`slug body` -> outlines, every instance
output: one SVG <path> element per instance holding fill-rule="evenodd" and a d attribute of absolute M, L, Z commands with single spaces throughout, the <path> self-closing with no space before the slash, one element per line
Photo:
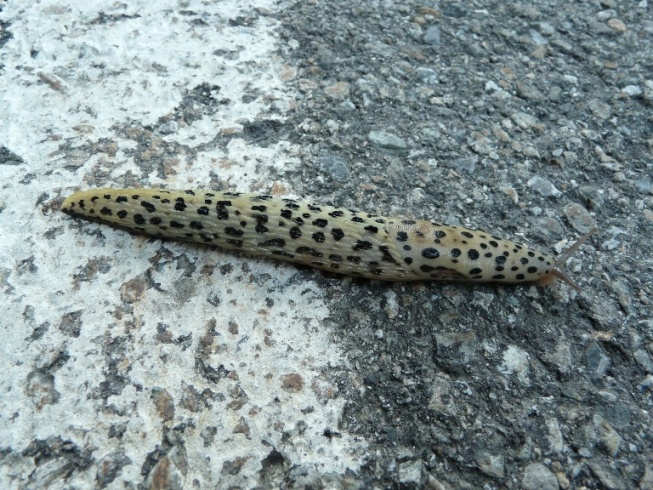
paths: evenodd
<path fill-rule="evenodd" d="M 136 232 L 156 237 L 190 241 L 308 265 L 346 275 L 394 281 L 425 280 L 548 284 L 559 278 L 576 288 L 553 257 L 521 244 L 495 237 L 485 232 L 428 221 L 419 221 L 387 217 L 264 195 L 204 190 L 182 191 L 147 189 L 94 189 L 75 193 L 64 201 L 61 209 L 69 214 L 107 223 Z M 584 238 L 569 251 L 576 250 Z"/>

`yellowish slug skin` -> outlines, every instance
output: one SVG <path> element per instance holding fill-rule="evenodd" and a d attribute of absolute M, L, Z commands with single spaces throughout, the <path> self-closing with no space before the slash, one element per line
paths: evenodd
<path fill-rule="evenodd" d="M 308 265 L 346 275 L 393 281 L 427 280 L 489 282 L 513 284 L 536 283 L 543 285 L 561 279 L 576 288 L 553 257 L 524 245 L 492 236 L 486 232 L 428 221 L 386 217 L 266 195 L 204 190 L 182 190 L 135 189 L 98 189 L 76 192 L 64 201 L 61 208 L 66 213 L 111 224 L 150 236 L 190 241 Z M 584 241 L 585 237 L 569 250 L 574 251 Z"/>

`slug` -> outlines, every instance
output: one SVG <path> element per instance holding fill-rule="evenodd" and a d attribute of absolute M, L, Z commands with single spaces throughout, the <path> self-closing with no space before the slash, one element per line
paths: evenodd
<path fill-rule="evenodd" d="M 260 194 L 191 190 L 133 189 L 99 189 L 76 192 L 63 202 L 62 211 L 72 215 L 107 223 L 149 236 L 195 242 L 308 265 L 346 275 L 392 281 L 424 280 L 486 282 L 547 285 L 560 279 L 579 291 L 578 287 L 563 270 L 567 258 L 580 247 L 592 232 L 579 240 L 557 259 L 521 244 L 499 238 L 482 231 L 428 221 L 387 217 Z"/>

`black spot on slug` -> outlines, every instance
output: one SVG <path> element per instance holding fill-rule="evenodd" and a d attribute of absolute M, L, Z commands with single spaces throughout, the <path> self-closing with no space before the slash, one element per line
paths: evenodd
<path fill-rule="evenodd" d="M 313 225 L 323 228 L 327 226 L 328 222 L 327 220 L 323 219 L 317 219 L 312 222 Z"/>
<path fill-rule="evenodd" d="M 470 269 L 470 274 L 473 275 L 481 274 L 482 270 L 481 268 L 475 268 L 471 270 Z"/>
<path fill-rule="evenodd" d="M 468 256 L 470 260 L 475 260 L 479 259 L 480 255 L 478 251 L 474 249 L 470 249 L 467 253 Z"/>
<path fill-rule="evenodd" d="M 334 217 L 341 217 L 344 215 L 343 211 L 337 210 L 330 213 L 329 212 L 329 216 Z"/>
<path fill-rule="evenodd" d="M 396 236 L 397 241 L 407 241 L 408 239 L 408 235 L 406 232 L 402 231 L 401 231 L 397 233 L 397 238 Z"/>
<path fill-rule="evenodd" d="M 202 206 L 197 209 L 197 213 L 200 215 L 208 215 L 209 213 L 209 208 L 205 206 Z"/>
<path fill-rule="evenodd" d="M 117 203 L 123 203 L 128 201 L 128 198 L 125 196 L 118 196 L 115 201 Z"/>
<path fill-rule="evenodd" d="M 368 250 L 372 248 L 373 247 L 372 243 L 371 243 L 367 241 L 357 240 L 356 244 L 352 247 L 354 251 Z"/>
<path fill-rule="evenodd" d="M 315 232 L 317 233 L 313 233 L 312 237 L 316 242 L 321 243 L 325 241 L 325 234 L 322 232 Z"/>
<path fill-rule="evenodd" d="M 383 252 L 382 253 L 382 261 L 393 263 L 397 263 L 397 262 L 391 254 L 390 254 L 388 246 L 382 245 L 384 246 L 379 246 L 379 251 Z"/>
<path fill-rule="evenodd" d="M 301 237 L 302 235 L 301 229 L 297 227 L 293 227 L 289 230 L 289 234 L 292 239 L 297 239 Z"/>
<path fill-rule="evenodd" d="M 144 224 L 145 222 L 143 215 L 139 214 L 135 214 L 133 217 L 135 223 L 138 224 Z"/>
<path fill-rule="evenodd" d="M 342 230 L 338 228 L 334 228 L 331 232 L 332 235 L 335 241 L 339 241 L 340 240 L 345 236 L 343 231 Z"/>
<path fill-rule="evenodd" d="M 142 201 L 141 204 L 141 206 L 145 208 L 147 211 L 151 213 L 156 211 L 156 207 L 152 204 L 146 201 Z"/>
<path fill-rule="evenodd" d="M 171 227 L 176 228 L 184 228 L 184 226 L 183 224 L 176 221 L 171 221 L 170 224 Z"/>
<path fill-rule="evenodd" d="M 150 218 L 149 222 L 151 223 L 149 224 L 157 225 L 161 224 L 162 220 L 160 217 L 155 217 L 157 216 Z"/>
<path fill-rule="evenodd" d="M 204 227 L 202 223 L 197 221 L 191 221 L 189 225 L 190 227 L 190 228 L 198 230 L 203 229 Z"/>
<path fill-rule="evenodd" d="M 466 231 L 461 232 L 461 235 L 468 238 L 472 238 L 475 236 L 471 233 Z"/>
<path fill-rule="evenodd" d="M 370 225 L 369 225 L 365 227 L 364 230 L 373 233 L 378 233 L 378 227 Z"/>
<path fill-rule="evenodd" d="M 225 232 L 227 235 L 241 237 L 239 236 L 243 236 L 244 232 L 243 230 L 238 229 L 231 227 L 225 227 Z"/>
<path fill-rule="evenodd" d="M 461 254 L 462 253 L 460 249 L 455 248 L 451 250 L 451 256 L 455 258 L 459 257 Z"/>
<path fill-rule="evenodd" d="M 217 206 L 216 204 L 216 208 L 217 216 L 218 220 L 228 220 L 229 218 L 229 214 L 225 207 L 218 202 Z"/>
<path fill-rule="evenodd" d="M 122 210 L 118 212 L 117 215 L 119 218 L 124 219 L 127 215 L 128 214 L 127 211 L 123 210 Z"/>
<path fill-rule="evenodd" d="M 438 250 L 434 248 L 426 248 L 422 250 L 422 256 L 429 259 L 437 259 L 440 255 L 440 254 Z"/>
<path fill-rule="evenodd" d="M 180 211 L 184 211 L 187 206 L 183 198 L 179 197 L 175 199 L 177 200 L 176 201 L 174 207 L 175 210 Z"/>
<path fill-rule="evenodd" d="M 100 214 L 108 216 L 112 215 L 112 213 L 111 209 L 107 208 L 108 207 L 104 207 L 100 210 Z"/>
<path fill-rule="evenodd" d="M 537 267 L 533 266 L 532 266 L 527 269 L 528 274 L 529 273 L 532 274 L 537 272 Z"/>

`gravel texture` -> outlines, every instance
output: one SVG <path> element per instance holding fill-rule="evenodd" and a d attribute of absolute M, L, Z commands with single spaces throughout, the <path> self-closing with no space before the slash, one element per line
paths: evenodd
<path fill-rule="evenodd" d="M 653 489 L 653 263 L 650 253 L 653 243 L 653 7 L 644 1 L 534 2 L 317 1 L 145 2 L 47 0 L 31 3 L 9 0 L 0 6 L 0 226 L 4 230 L 0 251 L 2 370 L 0 377 L 0 485 L 4 488 L 206 488 Z M 60 215 L 57 204 L 74 189 L 96 186 L 163 186 L 175 188 L 207 187 L 288 194 L 346 207 L 481 228 L 559 253 L 595 226 L 598 230 L 566 265 L 583 293 L 560 284 L 550 288 L 384 283 L 346 278 L 186 245 L 141 238 Z"/>

